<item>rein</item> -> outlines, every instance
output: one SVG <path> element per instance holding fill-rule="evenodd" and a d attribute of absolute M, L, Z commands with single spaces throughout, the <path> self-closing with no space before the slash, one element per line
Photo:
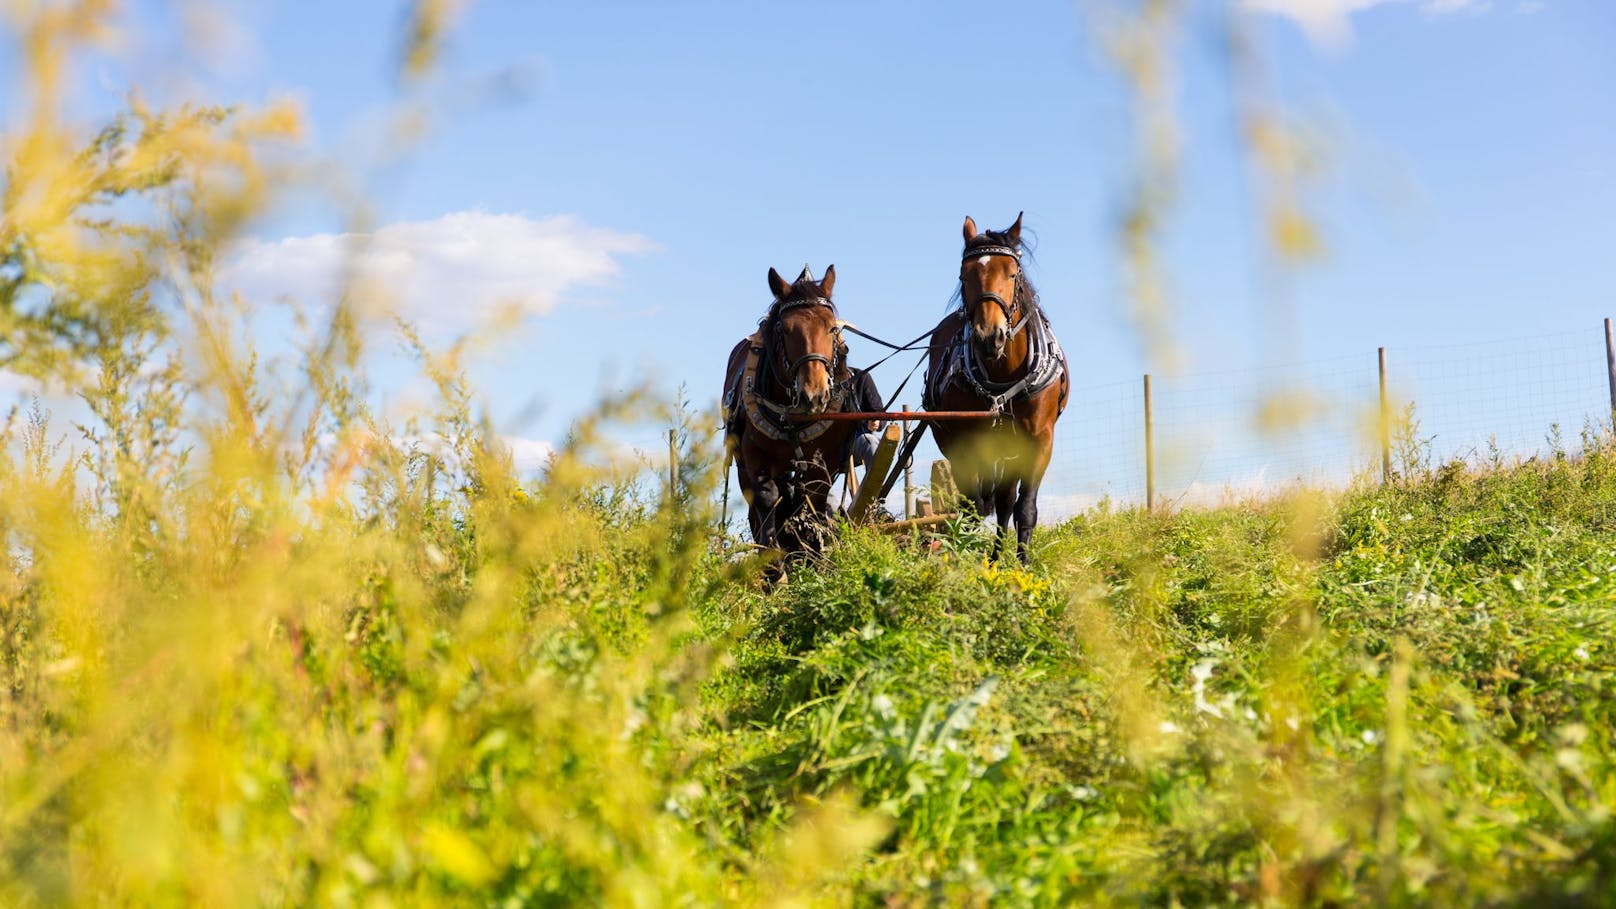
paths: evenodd
<path fill-rule="evenodd" d="M 904 345 L 898 345 L 864 332 L 850 323 L 842 322 L 842 329 L 857 335 L 887 348 L 895 353 L 907 351 L 926 349 L 927 345 L 921 345 L 917 343 L 926 338 L 932 333 L 928 330 Z"/>

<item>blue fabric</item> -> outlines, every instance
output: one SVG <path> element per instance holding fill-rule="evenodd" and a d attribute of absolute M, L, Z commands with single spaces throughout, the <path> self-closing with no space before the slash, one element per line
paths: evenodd
<path fill-rule="evenodd" d="M 879 431 L 854 433 L 852 451 L 855 464 L 861 466 L 867 465 L 872 460 L 882 435 Z"/>

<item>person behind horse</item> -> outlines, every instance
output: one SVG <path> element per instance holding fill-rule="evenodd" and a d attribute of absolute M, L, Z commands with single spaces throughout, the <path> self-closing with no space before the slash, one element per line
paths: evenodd
<path fill-rule="evenodd" d="M 885 423 L 879 419 L 859 422 L 851 441 L 851 455 L 855 466 L 867 467 L 873 460 Z M 867 370 L 852 369 L 850 409 L 857 412 L 881 412 L 884 405 L 873 379 Z"/>

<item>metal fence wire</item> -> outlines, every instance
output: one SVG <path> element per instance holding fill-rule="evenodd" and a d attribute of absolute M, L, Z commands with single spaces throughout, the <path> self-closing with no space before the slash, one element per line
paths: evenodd
<path fill-rule="evenodd" d="M 1360 357 L 1342 357 L 1285 366 L 1153 377 L 1152 404 L 1156 502 L 1201 504 L 1275 491 L 1293 483 L 1336 488 L 1367 472 L 1378 475 L 1380 455 L 1380 378 L 1375 350 Z M 1424 346 L 1387 350 L 1387 402 L 1394 418 L 1413 415 L 1403 433 L 1421 455 L 1434 461 L 1532 458 L 1556 448 L 1573 453 L 1581 447 L 1585 427 L 1604 432 L 1611 422 L 1613 397 L 1606 339 L 1590 331 L 1557 333 L 1482 343 Z M 1147 495 L 1143 383 L 1131 381 L 1074 389 L 1070 408 L 1057 428 L 1056 451 L 1040 497 L 1040 512 L 1054 518 L 1072 515 L 1106 498 L 1124 505 L 1143 503 Z"/>
<path fill-rule="evenodd" d="M 1054 455 L 1040 494 L 1040 519 L 1057 522 L 1106 501 L 1118 507 L 1199 505 L 1275 493 L 1294 485 L 1341 489 L 1358 476 L 1380 476 L 1383 422 L 1377 350 L 1362 354 L 1270 367 L 1150 377 L 1154 476 L 1147 476 L 1145 391 L 1141 377 L 1072 388 L 1069 406 L 1057 426 Z M 1568 331 L 1487 342 L 1386 349 L 1386 407 L 1409 450 L 1434 463 L 1458 459 L 1479 463 L 1522 461 L 1557 450 L 1573 455 L 1582 447 L 1584 430 L 1609 433 L 1616 404 L 1616 356 L 1608 319 L 1603 331 Z M 915 452 L 915 483 L 926 484 L 931 460 L 941 456 L 929 439 Z M 894 516 L 904 513 L 904 488 L 899 482 L 885 502 Z M 745 509 L 736 497 L 729 513 Z"/>

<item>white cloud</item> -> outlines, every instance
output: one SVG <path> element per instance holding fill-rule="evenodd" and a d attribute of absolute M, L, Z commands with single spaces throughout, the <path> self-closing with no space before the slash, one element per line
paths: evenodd
<path fill-rule="evenodd" d="M 0 370 L 0 400 L 21 401 L 28 398 L 45 395 L 46 389 L 36 380 L 30 377 L 4 370 Z"/>
<path fill-rule="evenodd" d="M 605 285 L 620 274 L 619 257 L 653 250 L 654 243 L 640 235 L 591 226 L 566 214 L 537 220 L 521 215 L 465 211 L 426 221 L 394 223 L 368 234 L 321 234 L 270 241 L 250 239 L 233 248 L 221 275 L 222 286 L 260 300 L 290 296 L 307 303 L 330 302 L 341 292 L 343 275 L 350 275 L 363 300 L 392 304 L 405 318 L 431 328 L 466 328 L 480 323 L 502 308 L 514 305 L 525 314 L 546 314 L 576 288 Z"/>
<path fill-rule="evenodd" d="M 1410 0 L 1241 0 L 1241 5 L 1246 11 L 1275 15 L 1290 19 L 1298 25 L 1315 45 L 1331 49 L 1340 49 L 1351 45 L 1353 35 L 1350 16 L 1384 4 L 1404 3 Z M 1423 0 L 1420 7 L 1425 14 L 1436 16 L 1466 11 L 1481 12 L 1490 6 L 1489 0 Z"/>
<path fill-rule="evenodd" d="M 555 446 L 546 441 L 512 436 L 504 436 L 500 439 L 510 449 L 514 468 L 519 472 L 537 471 L 545 467 L 555 450 Z"/>

